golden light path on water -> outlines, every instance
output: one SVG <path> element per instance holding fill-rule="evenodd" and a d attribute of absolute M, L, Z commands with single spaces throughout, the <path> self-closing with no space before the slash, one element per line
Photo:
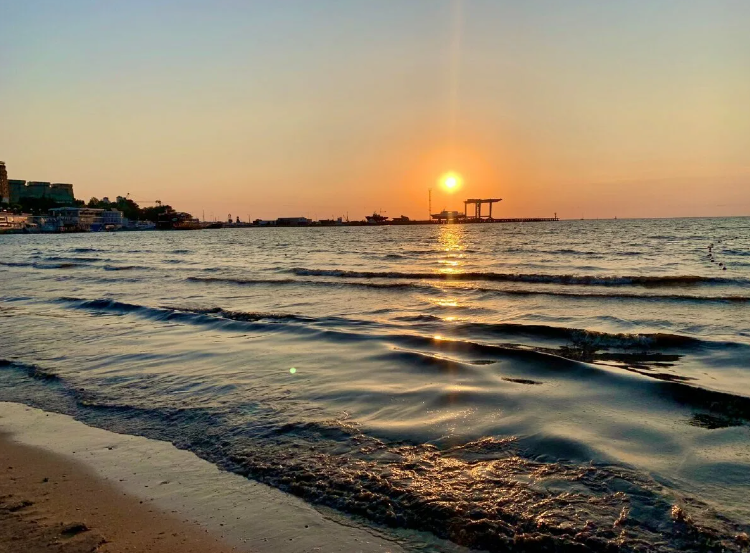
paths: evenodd
<path fill-rule="evenodd" d="M 442 253 L 436 261 L 439 266 L 436 272 L 443 274 L 459 274 L 464 271 L 460 268 L 464 263 L 464 254 L 462 253 L 466 248 L 464 237 L 465 230 L 460 225 L 444 225 L 440 227 L 437 239 Z M 430 299 L 429 301 L 437 307 L 446 308 L 457 308 L 463 306 L 458 297 L 452 296 L 447 297 Z M 446 283 L 443 287 L 445 291 L 449 290 L 451 285 Z"/>

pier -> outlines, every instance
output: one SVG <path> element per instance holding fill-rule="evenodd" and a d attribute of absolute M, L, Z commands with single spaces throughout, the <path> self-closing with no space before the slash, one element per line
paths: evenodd
<path fill-rule="evenodd" d="M 485 219 L 492 220 L 492 208 L 493 204 L 502 201 L 502 199 L 494 199 L 468 199 L 464 201 L 465 210 L 464 211 L 464 216 L 468 219 L 468 205 L 473 203 L 475 210 L 474 219 L 479 220 Z M 485 216 L 482 215 L 482 204 L 489 204 L 489 214 Z"/>
<path fill-rule="evenodd" d="M 413 221 L 406 224 L 467 224 L 490 223 L 512 223 L 543 222 L 550 222 L 559 220 L 556 213 L 553 217 L 546 218 L 542 217 L 522 218 L 493 218 L 492 213 L 492 205 L 503 200 L 499 198 L 487 198 L 483 199 L 471 198 L 464 201 L 464 212 L 443 210 L 442 212 L 435 214 L 431 214 L 431 219 L 428 221 Z M 489 206 L 488 213 L 483 215 L 482 207 L 486 204 Z M 468 205 L 473 205 L 473 215 L 469 216 Z M 399 224 L 394 222 L 388 221 L 379 224 Z"/>

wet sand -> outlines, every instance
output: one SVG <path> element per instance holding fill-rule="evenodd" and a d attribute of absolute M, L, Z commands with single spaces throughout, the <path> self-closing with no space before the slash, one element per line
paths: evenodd
<path fill-rule="evenodd" d="M 83 464 L 43 450 L 14 442 L 8 435 L 0 435 L 0 552 L 15 553 L 22 552 L 31 553 L 51 551 L 69 553 L 144 551 L 155 553 L 223 553 L 251 550 L 232 547 L 193 523 L 185 522 L 145 504 L 140 500 L 118 490 L 95 474 Z"/>
<path fill-rule="evenodd" d="M 197 552 L 310 553 L 400 553 L 403 547 L 372 529 L 358 525 L 336 513 L 315 509 L 299 499 L 236 474 L 229 473 L 170 443 L 93 428 L 64 415 L 51 413 L 16 403 L 0 402 L 0 553 L 59 551 L 64 553 L 137 551 L 142 552 Z"/>

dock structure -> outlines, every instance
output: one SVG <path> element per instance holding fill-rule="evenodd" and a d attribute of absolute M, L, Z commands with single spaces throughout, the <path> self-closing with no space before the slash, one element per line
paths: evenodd
<path fill-rule="evenodd" d="M 502 201 L 502 199 L 491 198 L 487 199 L 468 199 L 464 201 L 465 208 L 464 215 L 465 218 L 469 219 L 468 208 L 469 203 L 474 205 L 474 215 L 472 218 L 478 221 L 485 219 L 486 220 L 492 221 L 492 208 L 493 204 Z M 482 208 L 483 204 L 489 204 L 489 215 L 482 215 Z"/>

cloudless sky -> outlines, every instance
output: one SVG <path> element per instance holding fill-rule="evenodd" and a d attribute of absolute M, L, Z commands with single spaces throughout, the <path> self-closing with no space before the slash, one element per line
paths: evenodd
<path fill-rule="evenodd" d="M 139 201 L 161 200 L 205 218 L 304 216 L 319 218 L 348 214 L 353 220 L 379 209 L 391 216 L 427 217 L 427 189 L 433 187 L 433 211 L 462 208 L 466 197 L 501 197 L 500 216 L 612 217 L 750 214 L 750 3 L 746 0 L 460 0 L 212 0 L 0 0 L 0 158 L 7 162 L 10 178 L 73 183 L 79 199 L 126 194 Z M 436 180 L 448 170 L 463 174 L 462 188 L 450 195 Z"/>

